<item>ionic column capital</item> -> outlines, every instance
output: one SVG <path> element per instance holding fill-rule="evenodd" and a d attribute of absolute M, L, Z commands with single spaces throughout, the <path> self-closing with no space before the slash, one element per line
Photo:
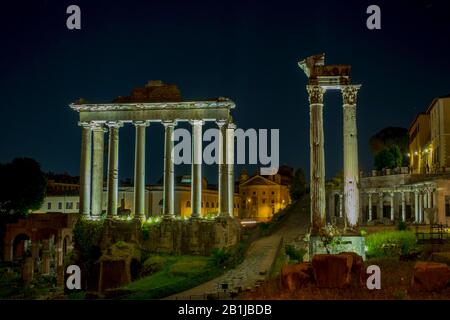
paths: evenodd
<path fill-rule="evenodd" d="M 200 126 L 204 125 L 205 121 L 203 120 L 191 120 L 189 121 L 192 126 Z"/>
<path fill-rule="evenodd" d="M 145 127 L 149 126 L 150 122 L 149 124 L 149 121 L 143 121 L 139 120 L 141 121 L 134 121 L 133 123 L 136 127 L 141 126 Z"/>
<path fill-rule="evenodd" d="M 324 94 L 326 91 L 326 89 L 321 86 L 317 85 L 308 85 L 306 86 L 309 97 L 309 103 L 312 104 L 323 104 L 323 98 Z"/>
<path fill-rule="evenodd" d="M 106 126 L 110 128 L 119 128 L 123 126 L 123 122 L 121 121 L 109 121 L 105 123 Z"/>
<path fill-rule="evenodd" d="M 79 126 L 86 129 L 91 129 L 91 130 L 97 125 L 93 122 L 80 122 L 82 121 L 78 122 L 78 126 Z"/>
<path fill-rule="evenodd" d="M 177 125 L 177 121 L 175 120 L 163 120 L 162 123 L 164 126 L 165 127 L 173 127 Z"/>
<path fill-rule="evenodd" d="M 357 101 L 357 95 L 359 88 L 360 90 L 361 85 L 343 85 L 345 86 L 341 86 L 341 90 L 343 98 L 343 104 L 346 105 L 356 105 Z"/>
<path fill-rule="evenodd" d="M 228 129 L 233 129 L 234 131 L 237 127 L 236 124 L 229 122 L 227 126 Z"/>
<path fill-rule="evenodd" d="M 93 123 L 92 128 L 93 131 L 104 132 L 108 131 L 107 130 L 104 125 L 104 123 L 102 123 L 96 122 L 98 123 Z"/>
<path fill-rule="evenodd" d="M 216 123 L 217 124 L 219 128 L 221 128 L 229 123 L 228 120 L 217 120 Z"/>

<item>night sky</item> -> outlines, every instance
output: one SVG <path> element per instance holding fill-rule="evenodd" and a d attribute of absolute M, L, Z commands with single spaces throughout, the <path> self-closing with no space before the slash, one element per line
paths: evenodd
<path fill-rule="evenodd" d="M 296 62 L 309 55 L 325 52 L 327 64 L 352 64 L 353 83 L 362 83 L 358 104 L 359 155 L 361 170 L 370 171 L 373 162 L 368 143 L 369 137 L 386 126 L 409 126 L 416 113 L 425 110 L 434 97 L 450 93 L 450 13 L 448 1 L 235 1 L 125 1 L 18 1 L 2 2 L 0 9 L 0 120 L 0 162 L 7 162 L 18 156 L 32 157 L 40 162 L 44 170 L 79 175 L 81 131 L 77 124 L 78 114 L 68 107 L 69 103 L 81 97 L 93 102 L 110 101 L 117 96 L 129 94 L 132 89 L 154 78 L 178 85 L 185 99 L 226 96 L 238 105 L 232 114 L 239 128 L 280 128 L 280 162 L 309 171 L 309 109 L 305 86 L 308 81 Z M 342 168 L 342 100 L 338 92 L 328 92 L 325 99 L 324 118 L 326 165 L 327 177 L 335 175 Z M 153 183 L 163 175 L 163 126 L 152 123 L 147 132 L 147 182 Z M 134 158 L 134 126 L 126 125 L 120 132 L 120 178 L 132 177 Z M 382 14 L 382 29 L 371 31 L 366 28 L 366 8 L 371 4 L 380 5 Z M 66 7 L 74 3 L 81 7 L 82 30 L 66 29 Z M 212 166 L 205 168 L 207 178 L 215 183 L 217 167 Z M 188 172 L 186 167 L 176 169 L 176 175 Z"/>

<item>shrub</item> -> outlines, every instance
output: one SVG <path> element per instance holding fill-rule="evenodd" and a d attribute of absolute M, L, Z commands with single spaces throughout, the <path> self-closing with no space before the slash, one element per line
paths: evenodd
<path fill-rule="evenodd" d="M 259 225 L 259 227 L 263 235 L 267 235 L 269 232 L 271 224 L 268 222 L 261 222 Z"/>
<path fill-rule="evenodd" d="M 147 225 L 143 225 L 141 231 L 142 240 L 145 241 L 149 240 L 150 236 L 150 231 L 148 226 Z"/>
<path fill-rule="evenodd" d="M 144 276 L 152 274 L 161 270 L 166 262 L 167 262 L 167 258 L 157 255 L 153 255 L 146 259 L 142 267 L 141 272 L 141 276 Z"/>
<path fill-rule="evenodd" d="M 228 263 L 232 256 L 230 252 L 225 249 L 220 249 L 214 248 L 216 249 L 213 249 L 211 257 L 211 263 L 215 266 L 220 266 L 225 265 Z"/>
<path fill-rule="evenodd" d="M 408 228 L 407 224 L 403 221 L 400 221 L 397 225 L 397 230 L 402 231 L 407 230 Z"/>
<path fill-rule="evenodd" d="M 416 238 L 414 233 L 410 231 L 386 231 L 368 235 L 366 238 L 366 243 L 368 255 L 372 257 L 378 257 L 397 256 L 409 254 L 417 250 Z"/>
<path fill-rule="evenodd" d="M 303 262 L 303 257 L 306 252 L 304 249 L 300 249 L 294 248 L 296 247 L 292 245 L 288 245 L 285 247 L 285 251 L 286 255 L 288 255 L 291 260 L 294 260 L 298 262 Z"/>
<path fill-rule="evenodd" d="M 115 246 L 119 249 L 126 248 L 127 246 L 127 244 L 123 241 L 120 240 L 116 242 Z"/>
<path fill-rule="evenodd" d="M 103 231 L 103 221 L 86 220 L 80 217 L 77 222 L 75 226 L 73 231 L 74 237 L 74 244 L 77 249 L 79 249 L 83 256 L 81 260 L 88 262 L 94 261 L 98 259 L 100 251 L 99 245 L 102 237 Z"/>

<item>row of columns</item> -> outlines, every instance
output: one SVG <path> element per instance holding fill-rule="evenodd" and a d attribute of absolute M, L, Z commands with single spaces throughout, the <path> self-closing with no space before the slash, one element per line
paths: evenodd
<path fill-rule="evenodd" d="M 119 173 L 119 128 L 123 126 L 123 121 L 100 123 L 95 122 L 87 123 L 80 123 L 82 130 L 82 141 L 80 171 L 80 213 L 86 216 L 98 217 L 102 213 L 104 142 L 104 133 L 109 131 L 108 150 L 107 193 L 107 217 L 117 216 Z M 219 143 L 219 216 L 233 216 L 234 198 L 234 135 L 235 125 L 227 121 L 217 121 L 220 130 Z M 135 184 L 134 197 L 134 217 L 140 219 L 145 218 L 145 153 L 146 127 L 150 125 L 148 121 L 134 121 L 136 138 L 135 153 L 135 169 L 134 180 Z M 165 128 L 164 139 L 164 164 L 163 187 L 163 218 L 174 218 L 174 156 L 173 152 L 174 146 L 174 131 L 177 121 L 173 120 L 161 121 Z M 201 214 L 202 180 L 202 132 L 203 120 L 192 120 L 192 152 L 191 175 L 191 188 L 192 218 L 199 218 Z"/>
<path fill-rule="evenodd" d="M 432 208 L 436 205 L 436 199 L 432 200 L 432 194 L 436 194 L 431 190 L 427 190 L 421 194 L 419 190 L 413 191 L 414 195 L 415 222 L 419 223 L 424 221 L 423 209 Z M 404 221 L 406 220 L 406 200 L 405 193 L 408 191 L 401 191 L 401 220 Z M 395 218 L 395 214 L 394 199 L 395 193 L 390 191 L 390 219 L 393 221 Z M 373 220 L 372 207 L 372 197 L 373 193 L 368 193 L 368 219 L 369 221 Z M 378 192 L 378 198 L 379 212 L 382 213 L 383 211 L 384 196 L 384 192 Z"/>

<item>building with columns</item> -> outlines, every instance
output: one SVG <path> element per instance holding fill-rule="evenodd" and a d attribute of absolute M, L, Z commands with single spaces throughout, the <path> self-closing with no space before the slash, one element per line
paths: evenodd
<path fill-rule="evenodd" d="M 174 129 L 179 121 L 189 122 L 192 126 L 191 197 L 191 218 L 200 218 L 202 210 L 202 128 L 205 121 L 214 121 L 219 128 L 218 196 L 218 207 L 219 217 L 233 217 L 234 197 L 234 162 L 229 160 L 234 158 L 234 128 L 230 112 L 236 106 L 231 100 L 223 98 L 195 101 L 183 101 L 176 86 L 164 84 L 160 81 L 151 81 L 143 88 L 135 88 L 130 96 L 117 98 L 113 103 L 90 104 L 83 100 L 70 104 L 71 108 L 79 113 L 79 123 L 82 133 L 80 172 L 80 214 L 90 218 L 100 218 L 102 211 L 102 203 L 106 202 L 106 217 L 111 218 L 117 216 L 119 205 L 119 129 L 126 124 L 134 124 L 136 135 L 135 146 L 134 205 L 133 216 L 137 219 L 146 219 L 145 195 L 146 189 L 145 185 L 146 127 L 150 125 L 163 125 L 165 130 L 164 137 L 164 165 L 162 195 L 162 215 L 166 220 L 175 217 L 175 179 L 173 151 L 174 145 Z M 108 139 L 108 162 L 104 164 L 104 147 L 105 132 Z M 103 195 L 103 189 L 105 166 L 107 186 L 106 201 Z"/>
<path fill-rule="evenodd" d="M 233 207 L 233 216 L 242 219 L 251 219 L 259 221 L 266 221 L 271 219 L 274 214 L 288 206 L 291 202 L 289 189 L 293 178 L 293 168 L 281 165 L 276 175 L 262 176 L 258 172 L 250 177 L 244 168 L 236 184 Z M 48 194 L 41 207 L 32 213 L 77 213 L 79 209 L 79 195 L 72 192 L 62 193 Z M 191 196 L 191 176 L 176 176 L 174 191 L 174 216 L 189 217 L 192 209 Z M 163 216 L 163 183 L 146 185 L 144 200 L 144 206 L 147 217 Z M 219 211 L 219 196 L 217 186 L 209 184 L 203 176 L 202 181 L 201 211 L 200 216 L 205 217 L 217 216 Z M 125 184 L 118 187 L 118 207 L 117 212 L 119 216 L 133 216 L 135 211 L 134 202 L 134 187 Z M 107 188 L 103 188 L 102 214 L 106 215 L 107 205 Z"/>
<path fill-rule="evenodd" d="M 392 170 L 380 171 L 372 170 L 371 176 L 360 176 L 360 213 L 359 218 L 362 224 L 371 224 L 378 223 L 393 224 L 399 221 L 421 224 L 450 224 L 450 156 L 448 151 L 450 127 L 450 95 L 435 98 L 425 112 L 417 114 L 409 129 L 409 146 L 410 168 L 397 168 Z M 331 221 L 345 217 L 345 206 L 343 206 L 343 192 L 342 186 L 330 190 L 327 196 L 327 211 Z"/>

